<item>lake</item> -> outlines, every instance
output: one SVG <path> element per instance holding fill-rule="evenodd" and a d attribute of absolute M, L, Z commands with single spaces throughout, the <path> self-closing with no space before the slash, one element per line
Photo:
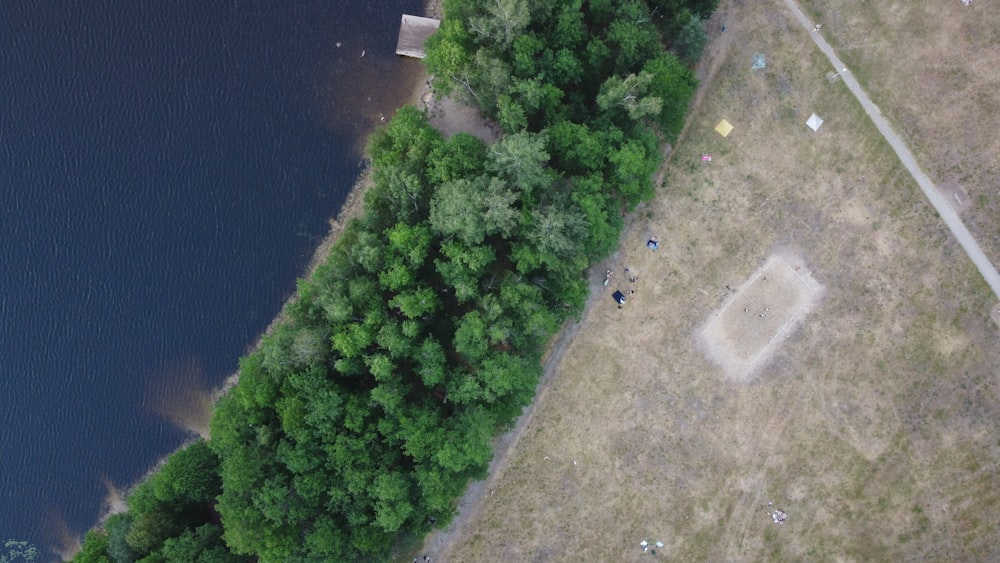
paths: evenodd
<path fill-rule="evenodd" d="M 224 381 L 287 299 L 361 169 L 363 138 L 412 93 L 421 64 L 393 55 L 401 13 L 423 14 L 423 2 L 405 0 L 300 2 L 67 2 L 8 0 L 0 8 L 0 195 L 0 506 L 0 539 L 29 540 L 43 552 L 65 545 L 95 523 L 115 491 L 129 488 L 163 457 L 193 436 L 189 428 L 205 424 L 207 393 Z"/>

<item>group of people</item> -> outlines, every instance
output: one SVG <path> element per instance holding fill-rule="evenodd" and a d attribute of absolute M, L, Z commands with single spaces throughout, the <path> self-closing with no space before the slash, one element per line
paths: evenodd
<path fill-rule="evenodd" d="M 634 287 L 630 286 L 625 292 L 619 289 L 614 292 L 612 296 L 618 305 L 619 309 L 622 309 L 628 298 L 634 295 L 636 291 Z M 630 284 L 635 284 L 638 279 L 638 274 L 627 266 L 624 270 L 625 276 Z M 647 248 L 654 250 L 658 250 L 659 246 L 659 241 L 657 237 L 653 236 L 646 243 Z M 614 272 L 610 268 L 606 271 L 603 284 L 607 287 L 614 276 Z"/>
<path fill-rule="evenodd" d="M 632 297 L 635 293 L 635 288 L 630 286 L 625 293 L 619 289 L 614 292 L 613 297 L 618 304 L 618 306 L 621 310 L 629 297 Z M 634 270 L 630 270 L 627 266 L 624 271 L 629 283 L 633 284 L 638 281 L 638 276 Z M 607 285 L 613 276 L 613 272 L 611 270 L 607 270 L 604 284 Z"/>
<path fill-rule="evenodd" d="M 640 542 L 640 546 L 643 552 L 649 551 L 650 545 L 648 541 L 644 539 Z M 664 543 L 660 541 L 656 541 L 655 546 L 660 548 L 664 547 Z M 654 556 L 656 554 L 656 550 L 652 548 L 651 552 Z"/>

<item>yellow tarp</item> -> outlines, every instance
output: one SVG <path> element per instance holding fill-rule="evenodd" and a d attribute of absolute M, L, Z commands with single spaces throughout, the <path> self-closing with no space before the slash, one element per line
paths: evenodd
<path fill-rule="evenodd" d="M 727 137 L 733 129 L 733 125 L 730 124 L 726 119 L 722 119 L 714 130 L 724 137 Z"/>

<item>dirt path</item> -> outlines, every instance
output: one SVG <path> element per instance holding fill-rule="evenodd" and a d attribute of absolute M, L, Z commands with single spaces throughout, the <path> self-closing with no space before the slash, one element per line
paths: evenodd
<path fill-rule="evenodd" d="M 783 1 L 806 30 L 816 44 L 827 57 L 845 83 L 920 187 L 924 194 L 948 227 L 998 298 L 1000 298 L 1000 274 L 989 260 L 957 214 L 918 165 L 913 155 L 898 135 L 831 47 L 794 0 Z"/>

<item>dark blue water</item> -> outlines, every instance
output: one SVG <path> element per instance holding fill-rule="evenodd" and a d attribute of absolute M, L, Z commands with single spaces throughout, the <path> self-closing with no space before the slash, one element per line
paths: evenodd
<path fill-rule="evenodd" d="M 0 539 L 28 540 L 44 549 L 95 524 L 107 493 L 106 482 L 122 488 L 138 480 L 153 463 L 190 437 L 150 405 L 183 410 L 186 404 L 159 396 L 177 392 L 177 383 L 207 389 L 217 385 L 237 368 L 237 361 L 279 310 L 357 175 L 359 139 L 408 95 L 420 65 L 393 55 L 400 13 L 421 13 L 422 2 L 408 0 L 301 2 L 60 2 L 9 0 L 0 4 L 0 439 Z"/>

